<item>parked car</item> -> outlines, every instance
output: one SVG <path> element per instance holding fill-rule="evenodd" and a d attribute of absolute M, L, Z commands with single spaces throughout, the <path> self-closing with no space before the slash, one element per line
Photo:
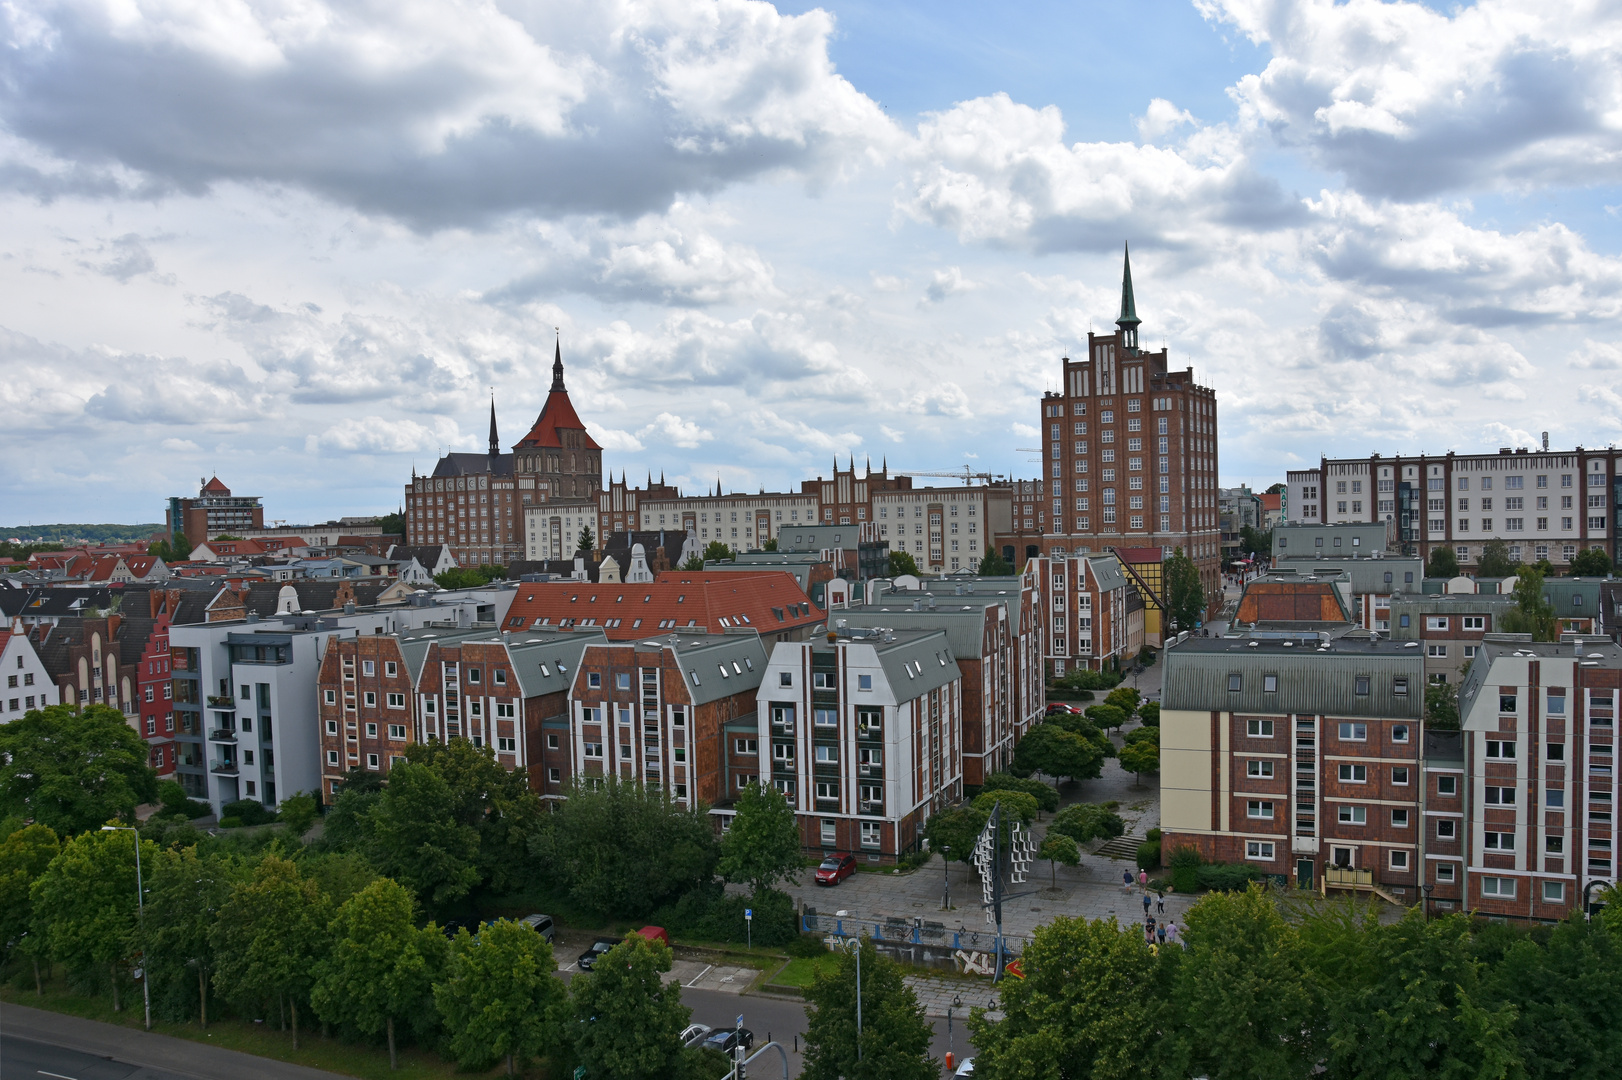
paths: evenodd
<path fill-rule="evenodd" d="M 650 941 L 659 941 L 669 948 L 670 944 L 669 935 L 664 928 L 650 925 L 642 928 L 638 931 L 638 935 Z"/>
<path fill-rule="evenodd" d="M 681 1032 L 681 1042 L 684 1047 L 693 1047 L 704 1041 L 710 1035 L 714 1029 L 707 1025 L 701 1024 L 691 1024 Z"/>
<path fill-rule="evenodd" d="M 600 957 L 620 943 L 620 939 L 604 938 L 597 938 L 577 959 L 576 964 L 580 971 L 590 971 Z"/>
<path fill-rule="evenodd" d="M 543 914 L 530 914 L 519 921 L 537 931 L 549 944 L 555 942 L 555 928 L 554 921 L 551 916 Z"/>
<path fill-rule="evenodd" d="M 1068 705 L 1061 703 L 1055 702 L 1047 704 L 1045 715 L 1049 716 L 1079 713 L 1080 710 Z"/>
<path fill-rule="evenodd" d="M 815 880 L 818 885 L 834 886 L 854 872 L 857 866 L 853 855 L 845 855 L 832 855 L 824 859 L 815 873 Z"/>
<path fill-rule="evenodd" d="M 704 1048 L 717 1050 L 725 1054 L 731 1054 L 740 1043 L 746 1051 L 753 1049 L 754 1037 L 752 1031 L 746 1028 L 728 1028 L 713 1031 L 702 1043 Z"/>
<path fill-rule="evenodd" d="M 958 1067 L 954 1074 L 954 1078 L 959 1078 L 972 1077 L 974 1073 L 973 1057 L 964 1059 Z"/>

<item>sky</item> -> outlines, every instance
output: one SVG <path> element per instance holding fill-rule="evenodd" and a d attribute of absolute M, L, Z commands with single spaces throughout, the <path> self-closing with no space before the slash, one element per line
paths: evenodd
<path fill-rule="evenodd" d="M 492 397 L 508 448 L 536 418 L 560 344 L 572 396 L 614 475 L 661 476 L 689 491 L 790 489 L 853 457 L 897 469 L 1036 477 L 1039 401 L 1092 330 L 1114 329 L 1123 245 L 1130 243 L 1142 341 L 1218 391 L 1222 483 L 1264 486 L 1321 456 L 1492 451 L 1503 445 L 1603 446 L 1622 438 L 1622 20 L 1615 4 L 1506 0 L 1454 6 L 1319 0 L 1144 0 L 1138 4 L 693 0 L 455 3 L 381 0 L 5 0 L 0 23 L 0 524 L 161 521 L 164 501 L 216 473 L 237 493 L 263 496 L 267 519 L 300 522 L 396 509 L 410 475 L 449 450 L 483 450 Z"/>

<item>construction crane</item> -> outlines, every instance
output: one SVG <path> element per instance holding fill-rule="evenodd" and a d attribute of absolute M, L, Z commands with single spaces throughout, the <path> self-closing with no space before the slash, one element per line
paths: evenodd
<path fill-rule="evenodd" d="M 965 465 L 960 471 L 940 471 L 896 470 L 895 475 L 954 478 L 963 480 L 965 486 L 972 486 L 972 481 L 977 479 L 988 485 L 997 481 L 1003 481 L 1010 478 L 1002 474 L 993 474 L 986 472 L 973 472 L 969 466 Z"/>

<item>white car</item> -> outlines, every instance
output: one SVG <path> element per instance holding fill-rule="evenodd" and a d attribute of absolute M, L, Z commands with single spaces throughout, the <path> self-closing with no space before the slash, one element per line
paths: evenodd
<path fill-rule="evenodd" d="M 953 1075 L 957 1078 L 970 1077 L 974 1074 L 973 1057 L 963 1059 Z"/>
<path fill-rule="evenodd" d="M 710 1026 L 699 1024 L 691 1024 L 683 1030 L 680 1037 L 682 1045 L 686 1047 L 692 1047 L 701 1043 L 713 1030 Z"/>

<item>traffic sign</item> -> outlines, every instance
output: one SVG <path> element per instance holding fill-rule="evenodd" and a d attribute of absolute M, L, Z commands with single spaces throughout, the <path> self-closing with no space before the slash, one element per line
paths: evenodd
<path fill-rule="evenodd" d="M 746 908 L 745 912 L 745 916 L 746 920 L 752 920 L 752 909 Z"/>

